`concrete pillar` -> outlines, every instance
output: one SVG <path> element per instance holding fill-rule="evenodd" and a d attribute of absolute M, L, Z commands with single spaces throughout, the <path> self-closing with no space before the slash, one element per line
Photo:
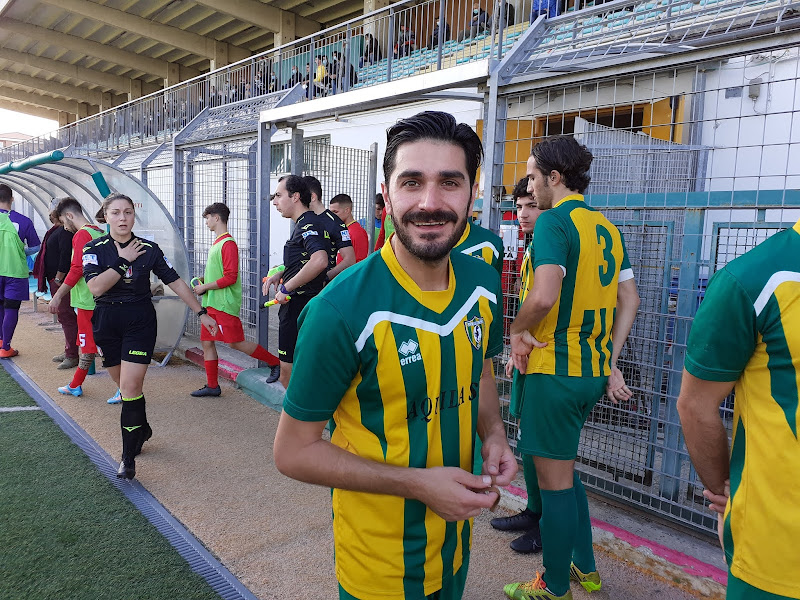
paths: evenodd
<path fill-rule="evenodd" d="M 364 21 L 364 33 L 370 33 L 378 40 L 385 57 L 393 44 L 389 44 L 388 35 L 388 26 L 381 27 L 382 31 L 378 31 L 378 26 L 373 18 L 366 18 Z M 364 0 L 364 14 L 365 14 L 388 7 L 392 2 L 389 0 Z"/>
<path fill-rule="evenodd" d="M 215 70 L 228 65 L 229 63 L 229 48 L 227 43 L 216 40 L 214 40 L 214 56 L 210 61 L 210 70 Z"/>
<path fill-rule="evenodd" d="M 67 112 L 59 111 L 58 116 L 58 123 L 59 127 L 63 127 L 67 125 L 73 121 L 73 115 Z"/>
<path fill-rule="evenodd" d="M 136 79 L 130 79 L 130 89 L 128 95 L 128 100 L 131 101 L 140 98 L 142 95 L 142 80 Z"/>
<path fill-rule="evenodd" d="M 88 103 L 82 102 L 77 102 L 77 119 L 79 120 L 85 118 L 89 116 L 89 107 Z"/>
<path fill-rule="evenodd" d="M 297 39 L 296 30 L 296 15 L 288 11 L 282 11 L 280 23 L 280 31 L 274 34 L 274 47 L 278 47 L 292 42 Z"/>
<path fill-rule="evenodd" d="M 164 81 L 164 88 L 166 88 L 177 84 L 181 82 L 180 73 L 180 65 L 177 63 L 168 63 L 168 74 Z"/>
<path fill-rule="evenodd" d="M 110 92 L 102 93 L 101 99 L 100 112 L 104 111 L 109 109 L 113 107 L 112 100 L 112 95 Z"/>

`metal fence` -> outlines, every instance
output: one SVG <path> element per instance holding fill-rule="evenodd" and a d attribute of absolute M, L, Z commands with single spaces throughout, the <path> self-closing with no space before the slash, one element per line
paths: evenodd
<path fill-rule="evenodd" d="M 643 302 L 619 364 L 635 395 L 625 405 L 613 405 L 604 397 L 592 412 L 581 436 L 577 466 L 588 487 L 703 531 L 715 531 L 716 521 L 705 507 L 700 484 L 685 449 L 676 408 L 688 332 L 710 276 L 724 264 L 800 218 L 800 167 L 795 159 L 800 148 L 800 104 L 795 96 L 800 77 L 800 46 L 790 45 L 778 49 L 745 53 L 721 49 L 682 66 L 646 69 L 641 62 L 617 65 L 613 74 L 583 71 L 579 59 L 571 64 L 581 77 L 538 77 L 535 85 L 509 80 L 508 92 L 499 94 L 500 119 L 497 151 L 504 161 L 495 163 L 496 182 L 508 189 L 523 175 L 531 147 L 548 134 L 573 134 L 595 154 L 586 201 L 603 212 L 623 233 Z M 518 266 L 513 250 L 507 254 L 505 283 L 509 294 L 513 289 Z M 730 397 L 719 411 L 730 435 L 734 397 Z M 510 441 L 515 442 L 519 424 L 504 411 Z M 513 318 L 517 303 L 506 301 L 506 319 Z M 511 223 L 505 223 L 507 241 L 518 239 Z M 530 67 L 533 49 L 517 63 Z M 501 392 L 508 393 L 510 382 L 501 380 Z"/>

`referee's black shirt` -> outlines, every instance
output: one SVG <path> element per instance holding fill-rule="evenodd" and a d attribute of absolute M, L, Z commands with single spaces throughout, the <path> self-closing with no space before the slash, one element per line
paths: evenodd
<path fill-rule="evenodd" d="M 95 298 L 96 304 L 105 305 L 142 302 L 151 299 L 150 272 L 154 273 L 164 284 L 169 285 L 180 278 L 159 247 L 156 243 L 133 235 L 129 241 L 120 246 L 124 248 L 135 239 L 139 239 L 146 251 L 134 261 L 123 277 L 101 296 Z M 115 266 L 119 258 L 113 239 L 109 234 L 90 241 L 83 249 L 83 273 L 87 283 L 96 276 Z"/>
<path fill-rule="evenodd" d="M 336 259 L 338 252 L 341 248 L 351 247 L 352 243 L 350 239 L 349 230 L 342 220 L 328 209 L 315 216 L 325 230 L 330 241 L 331 247 L 329 253 L 328 270 L 336 266 Z"/>
<path fill-rule="evenodd" d="M 330 256 L 330 243 L 326 242 L 324 230 L 317 215 L 309 209 L 297 219 L 293 233 L 291 237 L 284 246 L 283 263 L 285 267 L 283 278 L 284 285 L 294 277 L 310 259 L 311 255 L 320 250 L 324 251 Z M 294 294 L 302 294 L 310 296 L 318 294 L 322 289 L 326 280 L 326 268 L 317 277 L 292 292 Z"/>

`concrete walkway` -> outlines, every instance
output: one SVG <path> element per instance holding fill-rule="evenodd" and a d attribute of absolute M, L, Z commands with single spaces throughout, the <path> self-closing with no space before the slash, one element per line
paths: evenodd
<path fill-rule="evenodd" d="M 329 489 L 297 483 L 278 474 L 272 462 L 272 442 L 279 414 L 253 400 L 224 380 L 221 398 L 191 398 L 188 393 L 204 384 L 204 372 L 184 360 L 176 359 L 166 368 L 151 367 L 145 383 L 148 417 L 155 433 L 137 461 L 137 479 L 260 599 L 336 598 Z M 69 382 L 72 372 L 58 371 L 50 358 L 61 351 L 64 339 L 59 329 L 53 330 L 50 314 L 33 312 L 31 303 L 24 304 L 13 345 L 21 354 L 13 360 L 114 458 L 120 457 L 119 406 L 106 405 L 106 400 L 117 390 L 107 373 L 98 367 L 98 374 L 87 378 L 82 398 L 59 395 L 56 388 Z M 665 570 L 638 559 L 649 551 L 626 556 L 615 535 L 596 530 L 598 565 L 604 580 L 603 590 L 592 597 L 598 599 L 686 599 L 700 595 L 721 598 L 722 586 L 705 576 L 711 584 L 702 590 Z M 532 577 L 541 567 L 541 555 L 521 556 L 507 548 L 513 536 L 492 530 L 488 520 L 496 515 L 487 512 L 476 519 L 471 566 L 465 599 L 503 599 L 502 584 Z M 575 598 L 588 598 L 581 588 L 572 587 Z M 633 533 L 625 543 L 633 549 L 637 537 Z M 513 497 L 505 502 L 513 509 Z"/>

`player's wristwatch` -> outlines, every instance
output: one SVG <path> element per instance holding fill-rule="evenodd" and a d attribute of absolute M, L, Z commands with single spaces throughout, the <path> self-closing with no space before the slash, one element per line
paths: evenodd
<path fill-rule="evenodd" d="M 284 284 L 280 284 L 279 289 L 279 291 L 285 295 L 290 295 L 290 292 L 285 288 Z"/>
<path fill-rule="evenodd" d="M 196 313 L 196 316 L 199 317 L 203 315 L 206 315 L 208 312 L 206 307 L 202 307 L 201 310 Z"/>

